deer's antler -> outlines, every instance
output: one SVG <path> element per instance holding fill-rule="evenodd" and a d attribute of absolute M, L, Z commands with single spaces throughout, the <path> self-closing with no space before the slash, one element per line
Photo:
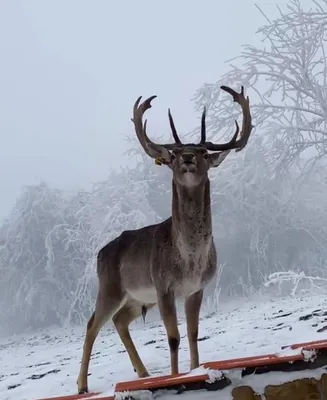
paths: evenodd
<path fill-rule="evenodd" d="M 204 105 L 204 108 L 201 119 L 201 137 L 200 144 L 204 145 L 206 142 L 206 125 L 205 121 L 206 115 L 206 108 Z"/>
<path fill-rule="evenodd" d="M 147 120 L 143 121 L 142 121 L 145 111 L 152 107 L 151 101 L 158 96 L 154 95 L 140 103 L 142 96 L 139 97 L 136 101 L 133 108 L 133 118 L 131 119 L 134 124 L 136 134 L 140 143 L 147 154 L 152 157 L 147 147 L 149 143 L 155 144 L 147 135 L 146 130 Z M 178 136 L 170 110 L 169 109 L 168 113 L 170 125 L 175 142 L 171 144 L 157 144 L 165 148 L 168 150 L 172 150 L 182 143 Z"/>
<path fill-rule="evenodd" d="M 177 131 L 174 124 L 173 118 L 171 114 L 170 109 L 168 109 L 168 114 L 170 125 L 172 132 L 172 134 L 176 144 L 180 144 L 181 145 L 182 143 L 179 137 L 178 136 Z"/>
<path fill-rule="evenodd" d="M 221 89 L 227 92 L 233 96 L 233 100 L 239 104 L 242 108 L 243 116 L 242 128 L 239 139 L 237 139 L 239 132 L 239 126 L 237 120 L 235 120 L 236 127 L 236 131 L 231 140 L 227 143 L 220 144 L 216 144 L 209 142 L 201 143 L 205 146 L 207 150 L 214 151 L 223 151 L 227 150 L 236 149 L 236 151 L 241 151 L 245 147 L 247 143 L 253 127 L 252 124 L 252 119 L 250 111 L 249 98 L 244 96 L 244 88 L 245 87 L 241 86 L 241 92 L 237 93 L 236 91 L 229 87 L 225 86 L 221 86 Z M 205 137 L 205 133 L 201 132 L 201 138 Z M 204 124 L 202 121 L 202 131 Z M 205 126 L 204 129 L 205 132 Z"/>

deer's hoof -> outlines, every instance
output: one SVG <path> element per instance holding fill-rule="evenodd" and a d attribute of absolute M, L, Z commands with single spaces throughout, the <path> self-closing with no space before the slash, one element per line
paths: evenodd
<path fill-rule="evenodd" d="M 85 394 L 89 392 L 88 388 L 87 387 L 83 387 L 85 388 L 78 389 L 78 394 L 80 395 L 81 394 Z"/>

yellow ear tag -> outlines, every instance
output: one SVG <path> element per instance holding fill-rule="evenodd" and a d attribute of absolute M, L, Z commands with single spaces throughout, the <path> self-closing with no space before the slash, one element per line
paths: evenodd
<path fill-rule="evenodd" d="M 156 158 L 155 160 L 155 164 L 159 166 L 163 165 L 162 164 L 161 160 L 159 159 L 161 158 Z"/>

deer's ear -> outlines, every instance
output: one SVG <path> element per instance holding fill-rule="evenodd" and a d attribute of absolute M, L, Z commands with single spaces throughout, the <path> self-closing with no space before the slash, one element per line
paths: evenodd
<path fill-rule="evenodd" d="M 209 160 L 210 162 L 209 166 L 210 168 L 214 167 L 218 167 L 224 160 L 230 152 L 232 150 L 228 150 L 224 151 L 213 153 L 208 156 L 210 156 Z"/>
<path fill-rule="evenodd" d="M 169 151 L 164 147 L 157 144 L 152 143 L 148 143 L 147 146 L 148 149 L 153 158 L 162 160 L 164 164 L 168 164 L 168 166 L 171 162 L 171 155 Z"/>

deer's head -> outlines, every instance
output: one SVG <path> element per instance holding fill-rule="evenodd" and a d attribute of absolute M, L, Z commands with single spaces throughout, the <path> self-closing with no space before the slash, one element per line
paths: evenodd
<path fill-rule="evenodd" d="M 249 105 L 249 98 L 244 98 L 244 87 L 239 94 L 227 86 L 220 87 L 229 93 L 233 96 L 234 101 L 241 105 L 243 113 L 243 123 L 239 139 L 239 126 L 236 120 L 236 131 L 230 142 L 221 144 L 216 144 L 206 141 L 206 123 L 205 125 L 206 112 L 205 107 L 202 115 L 201 124 L 201 141 L 197 144 L 183 144 L 178 136 L 172 116 L 169 109 L 168 114 L 170 125 L 175 143 L 169 144 L 157 144 L 150 140 L 146 132 L 146 125 L 147 121 L 142 121 L 143 115 L 147 109 L 151 108 L 151 102 L 156 96 L 150 97 L 140 104 L 141 97 L 138 98 L 134 106 L 132 122 L 133 121 L 138 139 L 146 153 L 153 158 L 159 163 L 166 165 L 172 169 L 174 182 L 179 185 L 189 187 L 199 186 L 208 180 L 208 169 L 219 166 L 232 149 L 239 151 L 243 149 L 246 145 L 252 129 L 251 117 Z"/>

